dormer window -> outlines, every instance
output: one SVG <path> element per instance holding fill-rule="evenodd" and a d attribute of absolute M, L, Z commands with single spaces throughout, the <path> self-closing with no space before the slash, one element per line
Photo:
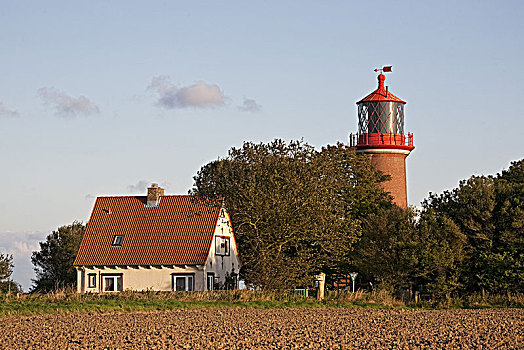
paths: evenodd
<path fill-rule="evenodd" d="M 115 235 L 114 237 L 113 244 L 111 245 L 116 246 L 122 246 L 122 242 L 123 242 L 124 235 Z"/>

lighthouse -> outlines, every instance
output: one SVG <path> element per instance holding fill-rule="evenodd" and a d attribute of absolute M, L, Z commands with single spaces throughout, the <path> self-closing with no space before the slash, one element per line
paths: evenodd
<path fill-rule="evenodd" d="M 365 154 L 370 156 L 372 164 L 379 170 L 391 176 L 389 180 L 381 184 L 385 191 L 390 193 L 395 204 L 402 208 L 407 208 L 407 192 L 405 159 L 414 148 L 412 133 L 405 133 L 404 124 L 404 108 L 406 102 L 391 93 L 388 86 L 385 86 L 385 78 L 384 72 L 391 72 L 391 66 L 374 70 L 379 73 L 378 78 L 378 88 L 367 96 L 357 102 L 358 110 L 358 134 L 350 134 L 350 145 L 356 147 L 357 154 Z"/>

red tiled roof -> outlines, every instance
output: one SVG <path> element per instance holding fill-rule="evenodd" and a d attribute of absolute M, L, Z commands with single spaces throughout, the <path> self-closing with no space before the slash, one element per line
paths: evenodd
<path fill-rule="evenodd" d="M 96 201 L 76 258 L 73 265 L 139 265 L 204 264 L 207 258 L 220 211 L 220 206 L 207 206 L 190 196 L 184 195 L 160 196 L 160 201 L 158 207 L 145 207 L 147 197 L 135 196 L 111 197 L 98 197 Z M 112 246 L 114 235 L 125 235 L 121 246 Z"/>
<path fill-rule="evenodd" d="M 364 102 L 380 101 L 389 102 L 399 102 L 405 104 L 406 102 L 397 97 L 390 92 L 385 88 L 384 84 L 385 80 L 385 76 L 381 73 L 378 77 L 379 87 L 373 92 L 356 103 L 358 104 Z"/>

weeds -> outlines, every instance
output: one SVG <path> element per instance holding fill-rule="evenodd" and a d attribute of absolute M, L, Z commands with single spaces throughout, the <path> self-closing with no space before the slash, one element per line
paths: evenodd
<path fill-rule="evenodd" d="M 76 293 L 73 289 L 64 288 L 45 294 L 0 294 L 0 317 L 11 316 L 26 316 L 62 312 L 108 312 L 155 311 L 170 310 L 180 308 L 229 307 L 276 308 L 295 307 L 342 307 L 398 309 L 403 308 L 488 308 L 509 307 L 524 308 L 524 294 L 491 295 L 474 294 L 469 296 L 421 301 L 417 303 L 407 303 L 393 296 L 385 290 L 370 292 L 358 291 L 354 293 L 347 291 L 327 291 L 326 299 L 321 302 L 290 292 L 243 290 L 219 291 L 175 292 L 144 291 L 140 292 L 126 291 L 119 293 L 84 294 Z"/>

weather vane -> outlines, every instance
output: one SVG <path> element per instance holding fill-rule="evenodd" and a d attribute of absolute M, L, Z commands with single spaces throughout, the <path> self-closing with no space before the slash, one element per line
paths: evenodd
<path fill-rule="evenodd" d="M 376 69 L 373 70 L 376 72 L 381 72 L 379 73 L 388 72 L 392 72 L 392 66 L 384 66 L 384 67 Z"/>

